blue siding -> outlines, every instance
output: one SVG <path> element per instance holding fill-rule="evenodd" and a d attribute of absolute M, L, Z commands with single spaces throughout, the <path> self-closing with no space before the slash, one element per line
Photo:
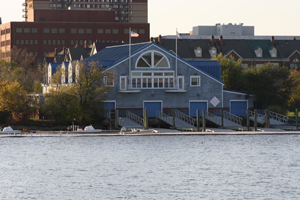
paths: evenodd
<path fill-rule="evenodd" d="M 161 111 L 161 102 L 145 102 L 144 105 L 144 109 L 147 109 L 148 113 L 148 117 L 156 117 L 156 112 L 157 110 Z"/>
<path fill-rule="evenodd" d="M 115 102 L 106 102 L 106 104 L 104 108 L 105 108 L 105 112 L 106 112 L 104 117 L 108 118 L 109 116 L 109 114 L 110 110 L 115 109 Z"/>
<path fill-rule="evenodd" d="M 239 116 L 246 116 L 247 105 L 247 101 L 231 101 L 230 110 L 232 114 Z"/>
<path fill-rule="evenodd" d="M 207 102 L 190 102 L 190 116 L 192 117 L 196 117 L 197 115 L 197 110 L 199 110 L 200 114 L 200 116 L 202 116 L 202 112 L 204 112 L 201 110 L 206 110 L 207 112 Z"/>

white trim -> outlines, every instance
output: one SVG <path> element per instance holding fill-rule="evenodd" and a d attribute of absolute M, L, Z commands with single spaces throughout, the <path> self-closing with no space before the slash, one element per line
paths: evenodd
<path fill-rule="evenodd" d="M 117 107 L 116 100 L 106 100 L 103 102 L 107 103 L 111 103 L 111 102 L 115 103 L 115 108 L 114 109 L 118 108 Z"/>
<path fill-rule="evenodd" d="M 128 86 L 127 85 L 127 76 L 120 76 L 119 79 L 120 87 L 119 88 L 120 90 L 127 90 Z M 125 79 L 125 88 L 123 89 L 122 88 L 122 79 Z"/>
<path fill-rule="evenodd" d="M 161 103 L 161 112 L 163 112 L 163 100 L 143 100 L 143 109 L 144 111 L 144 106 L 145 102 L 148 103 L 146 102 L 152 103 L 156 103 L 157 102 Z"/>
<path fill-rule="evenodd" d="M 226 90 L 223 89 L 223 92 L 226 92 L 236 94 L 244 95 L 247 96 L 245 95 L 256 96 L 254 95 L 241 92 L 230 91 Z"/>
<path fill-rule="evenodd" d="M 165 55 L 158 51 L 154 50 L 149 50 L 151 51 L 146 51 L 141 54 L 137 59 L 135 63 L 135 69 L 170 69 L 171 67 L 170 68 L 170 63 L 168 59 Z M 167 63 L 168 63 L 168 67 L 155 67 L 154 64 L 154 54 L 157 53 L 158 53 L 164 57 L 155 65 L 157 65 L 161 62 L 163 58 L 166 59 Z M 147 54 L 150 53 L 151 55 L 151 64 L 153 64 L 149 67 L 138 67 L 137 65 L 140 59 L 143 59 L 146 63 L 146 61 L 143 57 L 143 55 Z"/>
<path fill-rule="evenodd" d="M 224 84 L 221 80 L 217 80 L 217 79 L 207 74 L 193 66 L 189 64 L 185 61 L 177 58 L 177 59 L 186 65 L 201 73 L 211 79 L 212 79 L 221 84 L 224 85 Z M 176 59 L 176 58 L 172 53 L 167 51 L 163 49 L 159 46 L 157 44 L 157 46 L 154 44 L 152 44 L 150 45 L 144 49 L 143 50 L 143 51 L 150 48 L 150 47 L 154 46 L 170 56 Z M 130 58 L 127 58 L 117 63 L 109 68 L 105 70 L 105 72 L 108 71 L 122 63 L 128 60 Z M 120 47 L 120 45 L 118 46 L 106 47 L 109 48 L 115 48 Z M 132 56 L 131 54 L 131 57 L 135 55 L 136 54 L 140 53 L 140 51 L 135 52 Z M 148 43 L 150 42 L 145 42 Z M 140 42 L 139 45 L 141 44 Z"/>
<path fill-rule="evenodd" d="M 197 87 L 201 86 L 201 77 L 199 76 L 194 75 L 190 76 L 190 86 L 193 87 Z M 193 78 L 197 78 L 197 85 L 192 85 L 192 80 Z"/>
<path fill-rule="evenodd" d="M 130 72 L 133 73 L 141 73 L 141 76 L 134 76 L 131 74 L 131 89 L 132 87 L 132 79 L 135 78 L 140 78 L 141 80 L 141 88 L 132 88 L 135 89 L 174 89 L 176 88 L 175 83 L 175 72 L 173 71 L 166 71 L 159 70 L 161 71 L 150 70 L 146 71 L 148 70 L 139 71 L 141 70 L 135 70 Z M 156 78 L 162 78 L 163 80 L 163 87 L 154 87 L 154 79 Z M 148 87 L 144 88 L 143 85 L 143 78 L 149 79 L 150 77 L 151 81 L 151 86 L 153 87 Z M 173 87 L 165 87 L 165 79 L 169 79 L 172 78 L 173 80 Z M 173 76 L 164 76 L 166 75 L 160 76 L 154 76 L 154 73 L 173 73 Z M 142 73 L 151 73 L 151 76 L 143 76 Z M 149 82 L 145 83 L 148 84 L 148 83 Z M 158 83 L 159 85 L 159 82 Z"/>
<path fill-rule="evenodd" d="M 208 110 L 208 100 L 189 100 L 189 116 L 191 116 L 190 110 L 191 111 L 190 107 L 190 103 L 197 102 L 195 103 L 200 102 L 198 103 L 205 102 L 207 105 L 207 112 Z"/>
<path fill-rule="evenodd" d="M 247 103 L 247 110 L 248 108 L 248 100 L 229 100 L 229 109 L 231 113 L 231 102 L 239 102 L 246 101 Z"/>
<path fill-rule="evenodd" d="M 240 59 L 243 59 L 243 57 L 238 54 L 235 50 L 232 50 L 224 56 L 227 57 L 230 53 L 234 52 Z"/>
<path fill-rule="evenodd" d="M 286 57 L 289 59 L 297 52 L 299 55 L 300 53 L 298 50 L 295 50 L 292 54 L 291 53 L 289 57 Z"/>
<path fill-rule="evenodd" d="M 104 78 L 104 82 L 105 86 L 110 87 L 114 87 L 114 78 L 112 78 L 112 85 L 107 85 L 107 76 L 102 77 Z"/>
<path fill-rule="evenodd" d="M 184 78 L 186 77 L 182 76 L 177 76 L 178 80 L 177 82 L 177 86 L 178 90 L 184 90 L 184 84 L 185 86 Z M 182 79 L 182 88 L 179 87 L 179 79 Z"/>

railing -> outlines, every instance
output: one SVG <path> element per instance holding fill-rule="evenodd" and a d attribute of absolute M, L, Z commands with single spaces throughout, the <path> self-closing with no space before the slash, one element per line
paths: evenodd
<path fill-rule="evenodd" d="M 242 125 L 242 120 L 243 120 L 242 118 L 232 114 L 233 113 L 228 112 L 224 110 L 223 112 L 224 116 L 224 118 L 233 122 L 237 124 Z"/>
<path fill-rule="evenodd" d="M 284 115 L 278 113 L 272 112 L 274 111 L 269 111 L 270 118 L 281 122 L 284 123 L 288 123 L 288 117 Z M 265 117 L 267 114 L 267 109 L 265 112 Z"/>
<path fill-rule="evenodd" d="M 209 112 L 205 112 L 205 118 L 215 123 L 215 124 L 219 124 L 217 125 L 221 126 L 221 117 L 215 115 Z"/>
<path fill-rule="evenodd" d="M 188 123 L 192 125 L 193 127 L 195 124 L 196 120 L 193 118 L 183 113 L 178 110 L 175 110 L 175 117 L 176 117 L 182 120 L 183 121 Z"/>
<path fill-rule="evenodd" d="M 124 120 L 120 117 L 119 116 L 118 122 L 119 126 L 122 126 L 123 128 L 124 124 Z"/>
<path fill-rule="evenodd" d="M 143 125 L 144 119 L 133 113 L 127 110 L 126 113 L 126 117 L 135 122 L 141 125 Z"/>
<path fill-rule="evenodd" d="M 171 117 L 168 115 L 158 110 L 156 112 L 156 116 L 160 119 L 171 125 L 173 124 L 173 117 Z"/>

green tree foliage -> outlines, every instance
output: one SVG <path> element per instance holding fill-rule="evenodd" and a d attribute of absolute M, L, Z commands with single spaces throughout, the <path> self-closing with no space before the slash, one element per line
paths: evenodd
<path fill-rule="evenodd" d="M 289 78 L 290 74 L 289 69 L 285 67 L 281 67 L 274 65 L 270 63 L 267 63 L 260 67 L 251 67 L 244 71 L 243 77 L 244 83 L 244 89 L 249 92 L 255 95 L 257 101 L 261 102 L 265 110 L 270 107 L 279 106 L 285 109 L 287 108 L 291 93 L 292 80 Z"/>
<path fill-rule="evenodd" d="M 295 111 L 296 108 L 300 109 L 300 71 L 297 69 L 292 69 L 294 70 L 290 70 L 290 77 L 292 81 L 291 96 L 289 102 L 289 110 L 291 111 Z"/>
<path fill-rule="evenodd" d="M 232 56 L 226 57 L 221 54 L 223 53 L 221 53 L 216 57 L 212 58 L 212 60 L 216 60 L 220 63 L 221 67 L 221 80 L 225 83 L 224 88 L 238 90 L 242 89 L 242 74 L 243 72 L 242 65 L 241 61 L 235 61 L 233 57 Z"/>
<path fill-rule="evenodd" d="M 27 120 L 29 118 L 30 114 L 34 112 L 37 108 L 35 100 L 29 97 L 27 92 L 25 91 L 23 86 L 19 84 L 19 82 L 16 81 L 12 82 L 1 82 L 0 85 L 0 111 L 6 113 L 10 113 L 12 117 L 12 122 L 15 122 Z"/>
<path fill-rule="evenodd" d="M 97 63 L 92 62 L 87 65 L 81 63 L 78 67 L 79 71 L 76 71 L 77 77 L 76 83 L 70 84 L 68 86 L 58 85 L 61 79 L 62 70 L 58 70 L 52 77 L 53 83 L 53 89 L 50 93 L 46 95 L 45 100 L 45 104 L 43 107 L 43 111 L 48 114 L 52 116 L 55 120 L 75 120 L 79 122 L 89 122 L 96 121 L 102 118 L 104 113 L 103 107 L 105 98 L 106 98 L 109 87 L 106 86 L 103 81 L 104 77 L 108 79 L 113 79 L 115 74 L 107 71 L 101 66 L 97 65 Z"/>
<path fill-rule="evenodd" d="M 31 113 L 35 111 L 34 109 L 37 109 L 37 104 L 35 100 L 31 99 L 29 93 L 42 93 L 41 86 L 40 86 L 42 78 L 41 68 L 35 64 L 35 59 L 33 55 L 27 54 L 25 50 L 21 50 L 16 48 L 13 48 L 10 53 L 11 53 L 11 61 L 6 61 L 0 58 L 0 82 L 1 86 L 0 111 L 6 113 L 5 116 L 12 116 L 13 121 L 18 121 L 28 119 Z M 3 123 L 6 121 L 2 120 L 0 121 Z"/>

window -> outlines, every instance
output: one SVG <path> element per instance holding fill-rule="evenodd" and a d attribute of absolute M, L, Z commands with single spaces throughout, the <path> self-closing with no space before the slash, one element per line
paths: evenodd
<path fill-rule="evenodd" d="M 151 52 L 144 53 L 138 60 L 136 64 L 136 67 L 139 68 L 169 68 L 169 63 L 165 56 L 158 52 L 151 51 Z"/>
<path fill-rule="evenodd" d="M 34 44 L 33 40 L 30 40 L 30 45 L 33 45 Z"/>
<path fill-rule="evenodd" d="M 20 40 L 20 44 L 23 45 L 24 45 L 24 40 L 22 40 L 24 39 Z"/>
<path fill-rule="evenodd" d="M 104 29 L 98 29 L 98 34 L 103 34 L 104 33 Z"/>
<path fill-rule="evenodd" d="M 86 29 L 86 33 L 89 34 L 91 34 L 92 33 L 92 29 Z"/>
<path fill-rule="evenodd" d="M 57 28 L 51 28 L 51 33 L 57 33 L 58 32 Z"/>
<path fill-rule="evenodd" d="M 58 29 L 59 33 L 65 33 L 65 28 L 60 28 Z"/>
<path fill-rule="evenodd" d="M 32 33 L 38 33 L 38 28 L 32 28 L 31 32 L 32 30 Z"/>
<path fill-rule="evenodd" d="M 30 28 L 24 28 L 24 33 L 30 33 Z"/>
<path fill-rule="evenodd" d="M 84 34 L 84 32 L 85 32 L 83 28 L 79 28 L 78 31 L 79 34 Z"/>
<path fill-rule="evenodd" d="M 263 57 L 263 53 L 261 48 L 259 47 L 255 50 L 254 51 L 256 55 L 256 57 Z"/>
<path fill-rule="evenodd" d="M 120 76 L 120 90 L 126 90 L 127 88 L 127 77 L 125 76 Z"/>
<path fill-rule="evenodd" d="M 119 30 L 117 29 L 113 29 L 113 34 L 118 34 L 119 32 Z"/>
<path fill-rule="evenodd" d="M 111 34 L 111 29 L 105 29 L 105 34 Z"/>
<path fill-rule="evenodd" d="M 184 76 L 178 76 L 178 89 L 183 90 L 184 88 Z"/>
<path fill-rule="evenodd" d="M 62 40 L 62 45 L 65 45 L 65 40 Z"/>
<path fill-rule="evenodd" d="M 195 56 L 198 57 L 202 57 L 202 49 L 200 47 L 196 47 L 198 48 L 194 49 Z"/>
<path fill-rule="evenodd" d="M 77 29 L 76 28 L 72 28 L 71 31 L 71 33 L 76 34 L 77 33 Z"/>
<path fill-rule="evenodd" d="M 48 28 L 44 28 L 44 33 L 50 33 L 50 29 Z"/>
<path fill-rule="evenodd" d="M 16 28 L 16 33 L 22 33 L 22 28 Z"/>
<path fill-rule="evenodd" d="M 242 66 L 243 70 L 248 69 L 248 64 L 242 64 Z"/>
<path fill-rule="evenodd" d="M 145 34 L 145 29 L 139 29 L 139 34 Z"/>
<path fill-rule="evenodd" d="M 110 87 L 114 87 L 114 81 L 112 77 L 109 77 L 105 76 L 104 78 L 104 82 L 106 86 Z"/>
<path fill-rule="evenodd" d="M 47 45 L 47 40 L 44 40 L 43 43 L 45 45 Z"/>
<path fill-rule="evenodd" d="M 190 79 L 190 86 L 200 86 L 200 76 L 191 76 Z"/>
<path fill-rule="evenodd" d="M 16 40 L 16 44 L 19 45 L 19 40 Z"/>
<path fill-rule="evenodd" d="M 134 71 L 136 72 L 132 72 L 132 78 L 131 82 L 132 86 L 132 89 L 160 89 L 164 88 L 169 89 L 173 89 L 174 87 L 174 72 L 165 72 L 161 71 L 151 72 L 144 72 Z"/>

